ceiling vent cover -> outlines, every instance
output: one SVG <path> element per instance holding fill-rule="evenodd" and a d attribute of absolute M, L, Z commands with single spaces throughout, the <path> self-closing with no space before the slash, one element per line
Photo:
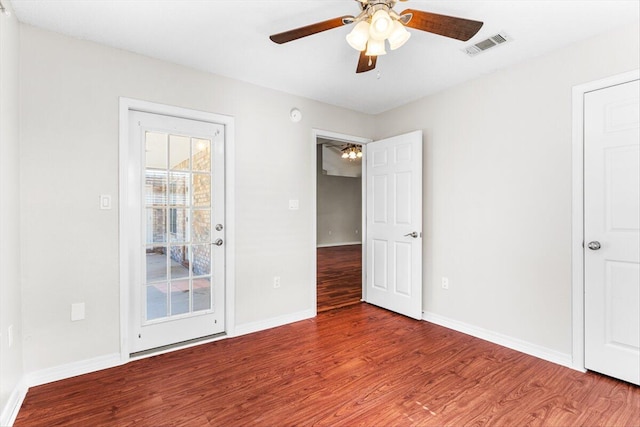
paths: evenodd
<path fill-rule="evenodd" d="M 462 49 L 466 54 L 472 57 L 478 54 L 494 47 L 512 40 L 505 32 L 501 32 L 497 34 L 479 42 L 473 45 L 466 47 Z"/>

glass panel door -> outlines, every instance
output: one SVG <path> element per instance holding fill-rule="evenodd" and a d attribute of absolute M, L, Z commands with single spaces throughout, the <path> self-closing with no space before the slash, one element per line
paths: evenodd
<path fill-rule="evenodd" d="M 224 125 L 215 124 L 146 113 L 134 112 L 136 128 L 131 131 L 133 140 L 138 141 L 140 157 L 139 168 L 140 231 L 139 264 L 140 276 L 131 290 L 132 305 L 130 330 L 132 335 L 131 352 L 137 352 L 214 334 L 224 331 L 224 245 L 211 245 L 214 240 L 224 241 Z M 215 223 L 222 225 L 214 230 Z"/>

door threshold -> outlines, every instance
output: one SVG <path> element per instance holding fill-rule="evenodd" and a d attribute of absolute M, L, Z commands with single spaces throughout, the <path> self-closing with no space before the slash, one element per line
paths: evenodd
<path fill-rule="evenodd" d="M 184 341 L 163 346 L 137 352 L 131 353 L 129 355 L 130 360 L 135 360 L 158 355 L 199 345 L 219 340 L 227 337 L 226 331 L 221 333 L 215 334 Z"/>

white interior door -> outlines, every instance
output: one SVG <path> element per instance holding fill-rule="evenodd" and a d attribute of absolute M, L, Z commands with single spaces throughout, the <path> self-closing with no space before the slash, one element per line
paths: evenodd
<path fill-rule="evenodd" d="M 136 219 L 132 220 L 134 232 L 128 237 L 131 256 L 129 350 L 134 353 L 224 332 L 225 261 L 224 238 L 224 125 L 155 114 L 131 111 L 129 141 L 130 158 L 128 215 Z"/>
<path fill-rule="evenodd" d="M 639 85 L 636 81 L 586 93 L 584 99 L 584 163 L 585 309 L 585 368 L 640 385 L 640 149 L 640 122 Z"/>
<path fill-rule="evenodd" d="M 416 319 L 422 319 L 422 131 L 416 131 L 411 133 L 373 142 L 366 145 L 366 174 L 367 178 L 366 195 L 366 301 L 370 303 Z"/>

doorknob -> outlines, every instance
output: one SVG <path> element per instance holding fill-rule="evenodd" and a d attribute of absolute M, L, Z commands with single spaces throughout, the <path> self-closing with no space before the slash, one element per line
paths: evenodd
<path fill-rule="evenodd" d="M 212 243 L 213 244 L 217 246 L 221 246 L 223 244 L 223 240 L 219 238 Z"/>
<path fill-rule="evenodd" d="M 415 231 L 404 235 L 406 237 L 418 238 L 419 235 L 418 232 Z"/>
<path fill-rule="evenodd" d="M 588 243 L 587 247 L 592 250 L 598 250 L 602 247 L 601 246 L 600 242 L 596 241 L 592 241 Z"/>

